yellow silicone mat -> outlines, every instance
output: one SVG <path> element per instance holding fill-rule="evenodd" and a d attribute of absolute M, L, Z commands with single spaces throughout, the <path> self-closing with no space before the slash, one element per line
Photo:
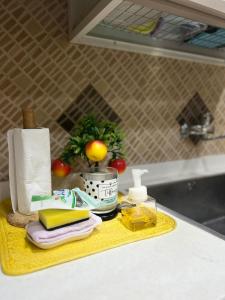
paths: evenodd
<path fill-rule="evenodd" d="M 156 236 L 172 231 L 176 226 L 176 222 L 169 216 L 160 212 L 157 213 L 157 224 L 155 227 L 144 229 L 139 231 L 133 232 L 124 227 L 120 221 L 119 215 L 115 219 L 105 222 L 101 225 L 99 230 L 95 230 L 90 237 L 83 240 L 73 242 L 48 250 L 42 250 L 33 245 L 25 238 L 26 234 L 25 229 L 21 228 L 17 228 L 8 224 L 6 220 L 6 215 L 11 209 L 10 200 L 6 200 L 0 203 L 0 261 L 3 272 L 8 275 L 20 275 L 25 274 L 46 268 L 54 265 L 63 263 L 116 247 L 126 244 Z"/>

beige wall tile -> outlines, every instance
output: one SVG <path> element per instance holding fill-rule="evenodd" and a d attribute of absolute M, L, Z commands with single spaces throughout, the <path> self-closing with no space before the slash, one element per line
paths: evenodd
<path fill-rule="evenodd" d="M 156 57 L 107 49 L 69 44 L 67 30 L 67 1 L 48 1 L 44 0 L 36 1 L 11 1 L 2 1 L 1 14 L 0 59 L 0 143 L 1 163 L 0 180 L 8 179 L 8 161 L 6 133 L 9 128 L 17 127 L 23 125 L 20 110 L 21 105 L 31 101 L 36 109 L 38 124 L 42 126 L 49 126 L 51 133 L 51 144 L 53 157 L 59 156 L 69 136 L 56 122 L 61 113 L 73 102 L 87 85 L 92 84 L 119 116 L 122 120 L 121 125 L 126 135 L 126 146 L 128 163 L 133 164 L 192 158 L 202 155 L 225 153 L 225 140 L 210 142 L 200 142 L 196 147 L 188 140 L 184 141 L 179 138 L 179 127 L 176 121 L 176 117 L 194 94 L 198 92 L 214 115 L 217 134 L 225 134 L 225 68 L 216 66 Z"/>

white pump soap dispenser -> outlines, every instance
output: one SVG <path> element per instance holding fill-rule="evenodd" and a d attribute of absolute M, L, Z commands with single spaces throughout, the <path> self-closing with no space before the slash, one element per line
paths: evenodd
<path fill-rule="evenodd" d="M 124 198 L 129 202 L 126 202 L 121 206 L 122 222 L 127 228 L 133 231 L 149 227 L 155 226 L 157 221 L 157 217 L 156 202 L 154 198 L 148 196 L 147 191 L 147 187 L 141 184 L 141 176 L 146 173 L 148 173 L 148 170 L 137 169 L 133 169 L 132 172 L 134 183 L 134 187 L 129 188 L 128 196 Z"/>
<path fill-rule="evenodd" d="M 146 173 L 148 173 L 148 170 L 136 169 L 132 169 L 132 174 L 134 183 L 134 187 L 129 188 L 129 192 L 128 195 L 129 200 L 135 203 L 139 203 L 147 200 L 148 197 L 147 192 L 147 187 L 142 185 L 141 184 L 141 176 Z"/>

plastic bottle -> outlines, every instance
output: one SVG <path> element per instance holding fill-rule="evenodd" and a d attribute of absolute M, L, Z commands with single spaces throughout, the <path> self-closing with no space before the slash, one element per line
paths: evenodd
<path fill-rule="evenodd" d="M 122 219 L 122 223 L 129 229 L 133 231 L 139 230 L 145 228 L 151 227 L 156 225 L 157 220 L 157 216 L 156 203 L 155 199 L 147 195 L 147 187 L 141 184 L 141 176 L 149 171 L 148 170 L 134 169 L 133 168 L 132 172 L 134 184 L 134 187 L 129 188 L 129 192 L 127 196 L 126 195 L 124 200 L 128 203 L 122 206 L 121 211 Z"/>

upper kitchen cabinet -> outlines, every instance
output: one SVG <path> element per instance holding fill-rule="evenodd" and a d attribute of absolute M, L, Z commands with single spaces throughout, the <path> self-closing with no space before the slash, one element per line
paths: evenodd
<path fill-rule="evenodd" d="M 221 0 L 206 0 L 202 1 L 198 0 L 134 0 L 130 1 L 120 0 L 68 0 L 69 6 L 69 20 L 70 36 L 71 42 L 124 50 L 149 54 L 217 64 L 225 64 L 225 1 Z"/>

